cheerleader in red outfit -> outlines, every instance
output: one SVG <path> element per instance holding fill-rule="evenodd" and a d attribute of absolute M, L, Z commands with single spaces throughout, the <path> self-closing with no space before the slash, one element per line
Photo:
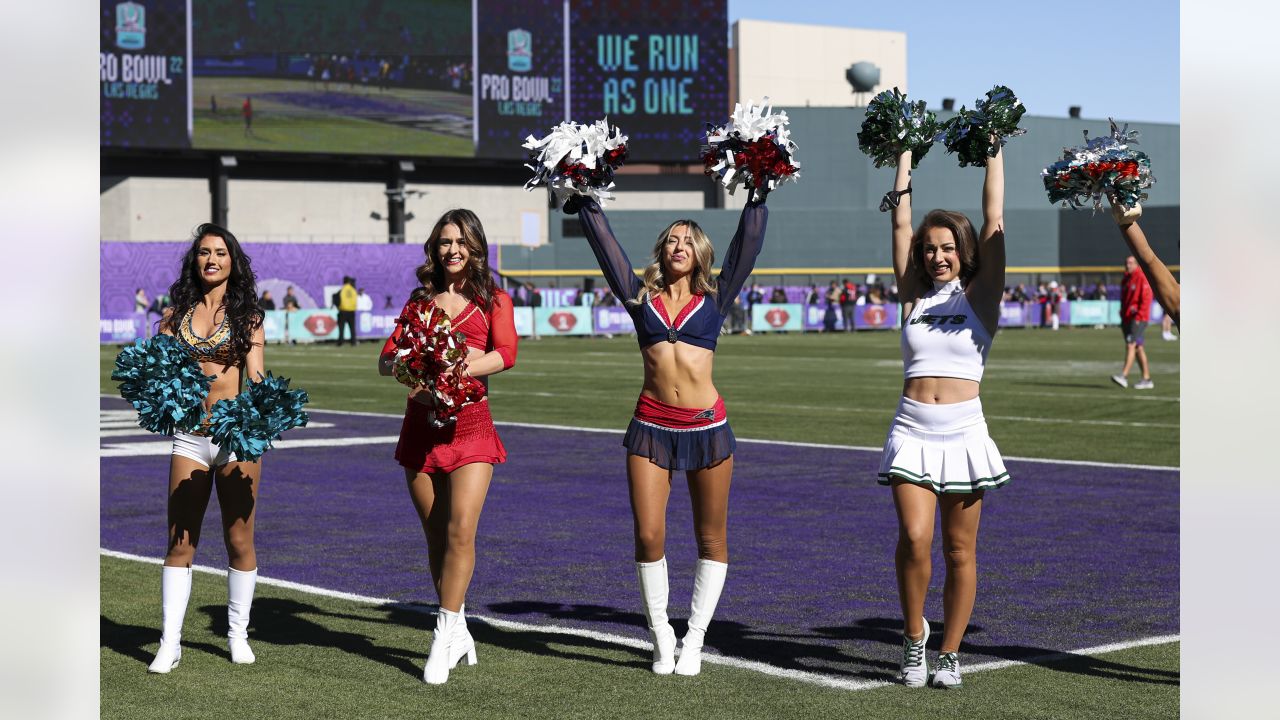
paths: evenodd
<path fill-rule="evenodd" d="M 410 394 L 395 457 L 404 468 L 410 495 L 427 537 L 430 572 L 440 605 L 431 649 L 424 672 L 424 681 L 440 685 L 463 657 L 473 666 L 476 662 L 475 646 L 463 616 L 465 596 L 475 567 L 474 537 L 495 464 L 506 461 L 506 453 L 494 427 L 486 397 L 462 408 L 455 421 L 440 429 L 433 425 L 431 408 L 423 390 L 415 390 Z M 425 262 L 416 270 L 421 286 L 413 292 L 409 302 L 428 300 L 450 317 L 452 329 L 464 333 L 469 355 L 454 371 L 481 378 L 506 370 L 515 364 L 517 343 L 511 298 L 494 284 L 488 264 L 487 242 L 480 220 L 469 209 L 448 210 L 437 222 L 424 246 Z M 383 347 L 379 368 L 382 375 L 390 375 L 399 327 Z"/>
<path fill-rule="evenodd" d="M 652 671 L 658 674 L 698 675 L 705 634 L 723 588 L 728 567 L 727 508 L 736 441 L 728 423 L 724 403 L 712 381 L 714 351 L 724 319 L 753 268 L 763 244 L 768 214 L 761 195 L 747 202 L 718 277 L 712 275 L 714 251 L 708 237 L 693 220 L 676 220 L 659 234 L 642 281 L 636 277 L 601 208 L 593 199 L 573 200 L 565 210 L 578 213 L 585 235 L 614 294 L 623 300 L 635 326 L 644 363 L 644 383 L 634 416 L 622 441 L 627 450 L 627 472 L 634 522 L 636 567 L 648 625 L 654 645 Z M 699 557 L 687 633 L 676 661 L 676 636 L 667 618 L 668 580 L 664 549 L 666 509 L 674 471 L 685 471 L 691 495 Z"/>

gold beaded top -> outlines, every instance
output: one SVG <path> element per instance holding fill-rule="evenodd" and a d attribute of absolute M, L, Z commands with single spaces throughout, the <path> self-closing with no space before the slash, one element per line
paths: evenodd
<path fill-rule="evenodd" d="M 231 328 L 224 313 L 223 319 L 210 336 L 206 337 L 200 336 L 193 330 L 192 323 L 195 307 L 193 306 L 185 314 L 179 328 L 179 339 L 192 357 L 199 361 L 223 363 L 229 365 L 234 362 L 235 357 L 231 341 Z"/>

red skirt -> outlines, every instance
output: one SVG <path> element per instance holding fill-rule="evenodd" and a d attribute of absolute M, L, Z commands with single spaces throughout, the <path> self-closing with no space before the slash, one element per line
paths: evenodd
<path fill-rule="evenodd" d="M 484 463 L 495 464 L 505 462 L 506 452 L 496 432 L 487 399 L 463 407 L 455 421 L 441 429 L 431 424 L 429 407 L 409 399 L 394 458 L 406 468 L 425 473 L 451 472 L 464 465 L 472 463 Z"/>

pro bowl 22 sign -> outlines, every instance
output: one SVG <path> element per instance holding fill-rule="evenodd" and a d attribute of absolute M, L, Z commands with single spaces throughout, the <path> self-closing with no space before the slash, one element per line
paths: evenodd
<path fill-rule="evenodd" d="M 189 21 L 189 0 L 148 0 L 119 2 L 100 0 L 100 144 L 104 146 L 128 147 L 183 148 L 190 147 L 190 69 L 188 45 Z"/>
<path fill-rule="evenodd" d="M 475 0 L 475 76 L 473 101 L 475 114 L 473 129 L 477 157 L 511 157 L 529 134 L 541 135 L 565 119 L 564 26 L 564 4 L 562 0 L 525 0 L 518 2 Z"/>

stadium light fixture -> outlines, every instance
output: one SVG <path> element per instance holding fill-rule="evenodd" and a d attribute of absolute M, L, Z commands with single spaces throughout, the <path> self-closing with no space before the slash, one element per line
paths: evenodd
<path fill-rule="evenodd" d="M 370 218 L 375 221 L 379 221 L 383 220 L 383 216 L 376 211 L 371 211 Z"/>

